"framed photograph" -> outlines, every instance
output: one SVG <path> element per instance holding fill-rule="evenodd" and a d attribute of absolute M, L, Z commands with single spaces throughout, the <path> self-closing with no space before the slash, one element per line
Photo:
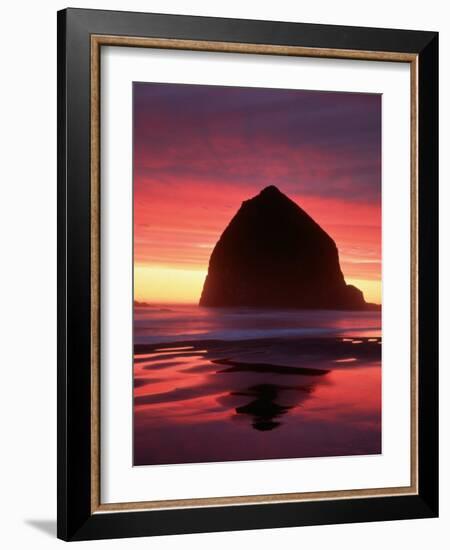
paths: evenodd
<path fill-rule="evenodd" d="M 438 287 L 437 283 L 438 151 L 438 34 L 429 32 L 74 9 L 58 12 L 58 537 L 77 540 L 433 517 L 438 515 Z"/>

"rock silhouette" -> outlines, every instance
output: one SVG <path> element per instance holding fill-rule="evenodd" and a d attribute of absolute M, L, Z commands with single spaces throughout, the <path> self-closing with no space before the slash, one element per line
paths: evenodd
<path fill-rule="evenodd" d="M 353 310 L 378 309 L 379 305 L 366 303 L 361 291 L 352 285 L 347 285 L 340 267 L 337 247 L 333 240 L 306 212 L 274 186 L 268 186 L 256 196 L 245 201 L 224 231 L 211 254 L 208 271 L 200 300 L 200 306 L 215 307 L 245 306 L 253 307 L 318 309 L 342 309 Z"/>

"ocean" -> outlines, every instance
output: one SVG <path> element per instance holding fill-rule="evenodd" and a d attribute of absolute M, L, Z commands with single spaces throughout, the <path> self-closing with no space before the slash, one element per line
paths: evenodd
<path fill-rule="evenodd" d="M 202 308 L 192 305 L 162 305 L 134 308 L 134 466 L 247 460 L 381 454 L 381 311 L 264 310 L 247 308 Z"/>

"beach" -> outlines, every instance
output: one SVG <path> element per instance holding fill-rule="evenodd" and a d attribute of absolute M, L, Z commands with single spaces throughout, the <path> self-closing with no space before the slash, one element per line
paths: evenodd
<path fill-rule="evenodd" d="M 134 307 L 134 466 L 246 460 L 361 455 L 381 453 L 381 314 L 378 310 L 361 312 L 308 310 L 262 310 L 246 308 L 200 308 L 196 305 L 160 305 Z"/>

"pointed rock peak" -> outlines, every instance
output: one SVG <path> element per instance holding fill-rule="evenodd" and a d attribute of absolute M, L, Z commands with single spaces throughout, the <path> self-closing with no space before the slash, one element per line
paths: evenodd
<path fill-rule="evenodd" d="M 310 223 L 316 224 L 312 218 L 295 202 L 287 195 L 274 185 L 269 185 L 262 189 L 258 194 L 243 202 L 243 206 L 250 206 L 253 208 L 261 208 L 260 212 L 264 211 L 266 216 L 265 210 L 269 208 L 274 214 L 276 213 L 281 217 L 283 217 L 291 215 L 303 216 L 304 220 L 308 219 Z"/>
<path fill-rule="evenodd" d="M 290 201 L 290 199 L 283 192 L 279 190 L 279 188 L 273 185 L 270 185 L 261 190 L 258 195 L 254 196 L 250 201 L 256 201 L 258 202 L 262 200 L 268 201 L 281 200 L 279 199 Z"/>
<path fill-rule="evenodd" d="M 264 196 L 275 195 L 285 195 L 274 185 L 270 185 L 261 190 L 260 195 Z"/>

